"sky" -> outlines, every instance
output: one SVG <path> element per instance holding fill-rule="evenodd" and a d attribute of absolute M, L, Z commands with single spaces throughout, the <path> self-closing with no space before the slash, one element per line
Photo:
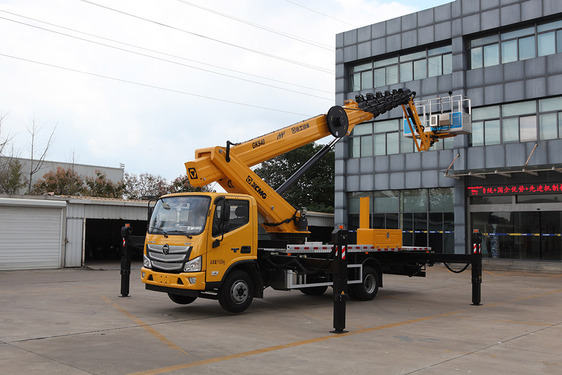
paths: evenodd
<path fill-rule="evenodd" d="M 30 155 L 30 128 L 37 126 L 35 149 L 40 151 L 54 131 L 53 142 L 47 153 L 47 160 L 111 167 L 124 167 L 126 173 L 148 173 L 172 180 L 185 173 L 184 162 L 194 159 L 195 149 L 245 141 L 328 111 L 335 103 L 335 34 L 447 3 L 451 0 L 217 0 L 213 1 L 179 0 L 0 0 L 0 115 L 3 119 L 0 130 L 0 140 L 10 137 L 12 148 L 3 151 L 27 159 Z"/>

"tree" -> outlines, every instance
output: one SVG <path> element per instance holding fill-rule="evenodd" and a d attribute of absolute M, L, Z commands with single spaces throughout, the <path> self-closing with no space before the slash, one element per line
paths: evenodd
<path fill-rule="evenodd" d="M 96 176 L 94 177 L 86 177 L 84 180 L 85 185 L 83 193 L 86 196 L 97 197 L 118 198 L 122 197 L 125 189 L 125 185 L 123 181 L 116 183 L 114 183 L 107 179 L 106 175 L 99 170 L 95 170 Z"/>
<path fill-rule="evenodd" d="M 195 187 L 190 184 L 189 179 L 187 175 L 183 175 L 178 177 L 173 181 L 169 184 L 168 190 L 170 193 L 191 192 L 208 192 L 212 190 L 207 185 L 202 187 Z"/>
<path fill-rule="evenodd" d="M 334 167 L 335 159 L 334 152 L 330 151 L 313 166 L 291 187 L 282 196 L 295 208 L 305 207 L 309 210 L 323 212 L 333 212 L 334 198 Z M 262 163 L 255 171 L 266 183 L 275 188 L 279 187 L 283 183 L 302 165 L 324 146 L 312 143 L 299 148 Z"/>
<path fill-rule="evenodd" d="M 48 151 L 52 144 L 54 139 L 53 139 L 56 126 L 51 133 L 45 145 L 43 150 L 40 154 L 38 160 L 35 156 L 35 152 L 37 147 L 36 142 L 36 138 L 41 128 L 37 126 L 36 120 L 32 120 L 31 128 L 28 127 L 27 130 L 31 137 L 30 142 L 30 165 L 28 185 L 28 193 L 31 194 L 32 188 L 32 182 L 34 174 L 38 172 L 41 168 L 43 164 Z"/>
<path fill-rule="evenodd" d="M 66 170 L 58 166 L 56 173 L 55 171 L 50 171 L 45 174 L 42 179 L 39 179 L 33 186 L 32 193 L 37 194 L 47 194 L 52 193 L 56 195 L 81 195 L 84 190 L 84 182 L 83 178 L 70 168 Z"/>
<path fill-rule="evenodd" d="M 125 173 L 124 178 L 124 194 L 127 199 L 140 199 L 144 196 L 159 196 L 168 193 L 168 186 L 166 180 L 160 176 L 156 176 L 146 173 L 138 175 Z"/>
<path fill-rule="evenodd" d="M 7 194 L 11 195 L 18 194 L 22 188 L 26 186 L 27 182 L 25 181 L 23 167 L 21 163 L 17 159 L 9 157 L 2 160 L 2 164 L 0 168 L 0 193 Z"/>
<path fill-rule="evenodd" d="M 2 134 L 4 130 L 3 124 L 4 120 L 7 115 L 5 114 L 0 114 L 0 156 L 3 155 L 4 150 L 8 145 L 11 141 L 11 138 L 8 136 L 3 136 L 3 134 Z"/>

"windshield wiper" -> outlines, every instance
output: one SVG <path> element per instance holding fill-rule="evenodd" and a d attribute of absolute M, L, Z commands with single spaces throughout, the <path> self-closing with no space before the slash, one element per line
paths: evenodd
<path fill-rule="evenodd" d="M 175 230 L 167 232 L 167 234 L 178 234 L 185 235 L 187 238 L 192 239 L 192 236 L 190 235 L 185 231 L 178 230 Z"/>
<path fill-rule="evenodd" d="M 163 234 L 166 238 L 168 236 L 168 232 L 167 232 L 164 230 L 160 228 L 156 227 L 149 228 L 152 229 L 150 230 L 159 234 Z"/>

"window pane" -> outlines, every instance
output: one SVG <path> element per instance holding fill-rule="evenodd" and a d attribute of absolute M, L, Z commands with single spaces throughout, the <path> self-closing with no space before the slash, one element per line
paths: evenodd
<path fill-rule="evenodd" d="M 394 154 L 398 154 L 399 152 L 399 143 L 400 133 L 398 132 L 389 132 L 391 133 L 387 133 L 387 154 L 389 155 Z"/>
<path fill-rule="evenodd" d="M 374 192 L 374 213 L 395 213 L 399 212 L 399 193 L 396 191 L 388 190 L 386 191 L 382 191 Z"/>
<path fill-rule="evenodd" d="M 499 120 L 494 120 L 490 121 L 486 121 L 485 124 L 485 144 L 488 145 L 500 144 L 500 124 Z"/>
<path fill-rule="evenodd" d="M 400 57 L 400 62 L 412 61 L 413 60 L 424 58 L 426 57 L 426 52 L 424 51 L 420 51 L 422 52 L 418 52 L 401 56 Z"/>
<path fill-rule="evenodd" d="M 482 47 L 477 47 L 479 48 L 475 48 L 471 49 L 471 69 L 481 68 L 482 66 Z"/>
<path fill-rule="evenodd" d="M 531 141 L 535 141 L 537 137 L 536 134 L 536 116 L 528 116 L 520 118 L 520 141 L 522 142 Z"/>
<path fill-rule="evenodd" d="M 473 122 L 472 125 L 472 146 L 483 146 L 484 144 L 484 131 L 483 122 Z"/>
<path fill-rule="evenodd" d="M 413 79 L 412 62 L 409 62 L 405 63 L 401 63 L 400 66 L 400 82 L 405 82 L 412 81 Z"/>
<path fill-rule="evenodd" d="M 499 106 L 487 106 L 489 107 L 473 108 L 472 111 L 472 120 L 492 119 L 500 117 L 499 112 Z"/>
<path fill-rule="evenodd" d="M 513 116 L 525 114 L 536 113 L 536 105 L 535 101 L 526 101 L 528 102 L 523 102 L 511 104 L 502 105 L 502 114 L 504 117 L 509 116 Z"/>
<path fill-rule="evenodd" d="M 387 59 L 374 62 L 374 66 L 375 68 L 389 65 L 398 63 L 398 57 L 395 57 Z"/>
<path fill-rule="evenodd" d="M 543 56 L 557 53 L 556 52 L 555 39 L 555 32 L 548 32 L 550 33 L 538 34 L 538 56 Z"/>
<path fill-rule="evenodd" d="M 537 27 L 537 31 L 540 32 L 549 30 L 553 30 L 557 29 L 562 28 L 562 20 L 560 21 L 550 22 L 550 23 L 539 25 Z"/>
<path fill-rule="evenodd" d="M 502 63 L 507 63 L 512 62 L 517 60 L 517 43 L 516 39 L 511 41 L 501 43 L 502 57 Z"/>
<path fill-rule="evenodd" d="M 433 212 L 453 212 L 453 188 L 436 188 L 434 189 L 429 189 L 429 210 Z"/>
<path fill-rule="evenodd" d="M 557 33 L 557 53 L 562 53 L 562 30 L 558 30 Z"/>
<path fill-rule="evenodd" d="M 368 157 L 372 156 L 373 142 L 373 137 L 370 135 L 366 135 L 368 136 L 364 136 L 360 137 L 361 141 L 361 157 Z"/>
<path fill-rule="evenodd" d="M 454 147 L 454 138 L 452 137 L 448 138 L 444 138 L 441 142 L 443 143 L 443 148 L 446 149 L 453 149 Z"/>
<path fill-rule="evenodd" d="M 446 53 L 450 53 L 452 51 L 452 47 L 451 45 L 447 45 L 447 46 L 440 47 L 428 50 L 428 56 L 441 55 Z"/>
<path fill-rule="evenodd" d="M 385 86 L 386 84 L 386 77 L 385 68 L 374 69 L 374 87 L 378 87 Z"/>
<path fill-rule="evenodd" d="M 425 189 L 418 189 L 414 190 L 403 190 L 403 212 L 427 212 L 427 195 Z"/>
<path fill-rule="evenodd" d="M 536 57 L 535 56 L 535 37 L 533 36 L 529 36 L 531 37 L 527 37 L 519 39 L 519 59 L 522 60 L 532 58 Z"/>
<path fill-rule="evenodd" d="M 549 114 L 540 115 L 539 119 L 540 131 L 539 129 L 540 135 L 540 140 L 556 139 L 558 136 L 557 132 L 558 128 L 557 119 L 557 114 L 553 113 Z"/>
<path fill-rule="evenodd" d="M 414 80 L 418 80 L 421 79 L 426 78 L 427 74 L 426 68 L 427 62 L 426 60 L 417 60 L 419 61 L 414 61 Z"/>
<path fill-rule="evenodd" d="M 471 40 L 470 45 L 471 47 L 480 46 L 482 45 L 491 43 L 499 41 L 499 37 L 496 33 L 496 35 L 486 36 L 487 37 L 478 38 Z"/>
<path fill-rule="evenodd" d="M 353 136 L 367 134 L 371 134 L 372 132 L 372 123 L 364 123 L 366 124 L 361 124 L 354 126 L 352 134 Z"/>
<path fill-rule="evenodd" d="M 405 137 L 401 131 L 400 134 L 400 152 L 403 153 L 410 153 L 414 151 L 414 143 L 413 139 Z"/>
<path fill-rule="evenodd" d="M 559 133 L 562 138 L 562 112 L 559 112 L 558 115 L 558 119 Z"/>
<path fill-rule="evenodd" d="M 442 60 L 441 56 L 433 56 L 435 57 L 430 57 L 428 60 L 428 75 L 429 77 L 438 76 L 442 74 Z"/>
<path fill-rule="evenodd" d="M 360 155 L 360 137 L 353 137 L 355 138 L 351 138 L 351 140 L 349 150 L 349 157 L 352 158 L 358 158 Z"/>
<path fill-rule="evenodd" d="M 443 75 L 452 73 L 452 54 L 450 53 L 448 54 L 443 55 Z"/>
<path fill-rule="evenodd" d="M 503 143 L 508 143 L 519 142 L 519 123 L 518 118 L 511 118 L 507 119 L 502 119 L 502 129 Z"/>
<path fill-rule="evenodd" d="M 501 34 L 501 40 L 503 40 L 515 38 L 532 34 L 534 34 L 534 27 L 528 27 L 528 28 L 516 30 L 515 31 L 507 32 Z"/>
<path fill-rule="evenodd" d="M 374 154 L 375 156 L 386 155 L 386 134 L 382 133 L 384 134 L 377 134 L 373 136 L 374 138 L 374 150 L 375 150 Z"/>
<path fill-rule="evenodd" d="M 484 65 L 485 67 L 489 66 L 498 65 L 499 63 L 499 48 L 498 44 L 492 44 L 494 45 L 489 45 L 484 47 L 483 51 L 484 55 Z"/>
<path fill-rule="evenodd" d="M 361 73 L 361 89 L 368 89 L 373 88 L 373 74 L 372 70 L 371 70 Z"/>
<path fill-rule="evenodd" d="M 353 68 L 352 72 L 354 73 L 372 69 L 372 63 L 368 63 L 364 64 L 358 65 L 354 67 Z"/>
<path fill-rule="evenodd" d="M 389 85 L 393 84 L 398 83 L 398 65 L 391 65 L 393 66 L 388 66 L 386 69 L 386 84 Z"/>
<path fill-rule="evenodd" d="M 361 89 L 360 84 L 361 86 L 360 77 L 360 73 L 354 73 L 352 77 L 352 83 L 351 81 L 352 90 L 350 91 L 360 91 Z"/>
<path fill-rule="evenodd" d="M 386 120 L 384 121 L 375 121 L 374 124 L 374 132 L 377 133 L 385 132 L 394 131 L 398 130 L 399 120 Z"/>
<path fill-rule="evenodd" d="M 558 97 L 554 98 L 539 100 L 539 111 L 541 112 L 556 111 L 562 110 L 562 97 Z"/>

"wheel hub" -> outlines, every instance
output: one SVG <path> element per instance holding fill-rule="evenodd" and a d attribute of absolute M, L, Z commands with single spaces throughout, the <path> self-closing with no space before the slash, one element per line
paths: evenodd
<path fill-rule="evenodd" d="M 242 303 L 248 298 L 249 290 L 247 284 L 242 281 L 239 281 L 234 283 L 231 289 L 231 294 L 232 300 L 236 303 Z"/>

